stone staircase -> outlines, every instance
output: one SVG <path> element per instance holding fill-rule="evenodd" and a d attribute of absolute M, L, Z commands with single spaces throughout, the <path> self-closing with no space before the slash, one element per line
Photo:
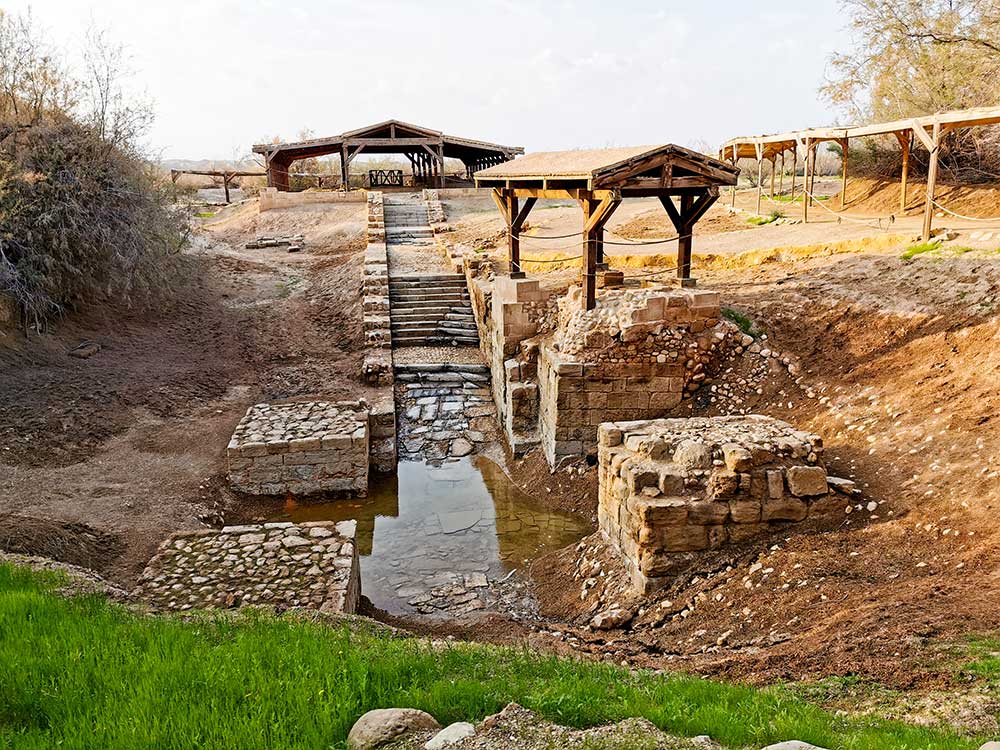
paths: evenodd
<path fill-rule="evenodd" d="M 426 275 L 408 275 L 391 277 L 389 283 L 392 343 L 394 347 L 409 346 L 478 346 L 479 339 L 466 285 L 466 280 L 463 274 L 430 274 Z"/>
<path fill-rule="evenodd" d="M 384 218 L 387 242 L 394 244 L 415 244 L 419 245 L 432 243 L 434 239 L 433 231 L 429 223 L 427 205 L 418 194 L 386 194 L 384 202 Z"/>

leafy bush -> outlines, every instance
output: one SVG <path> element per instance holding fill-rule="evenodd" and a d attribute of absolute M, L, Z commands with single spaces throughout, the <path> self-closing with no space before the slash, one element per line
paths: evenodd
<path fill-rule="evenodd" d="M 126 97 L 118 82 L 124 76 L 122 48 L 109 44 L 103 33 L 88 33 L 83 79 L 69 75 L 32 25 L 30 16 L 16 17 L 0 13 L 0 281 L 0 293 L 16 300 L 26 326 L 41 327 L 46 319 L 80 303 L 113 300 L 133 305 L 165 285 L 172 273 L 171 255 L 179 249 L 184 236 L 182 218 L 171 210 L 165 187 L 137 145 L 153 117 L 150 107 L 140 99 Z"/>

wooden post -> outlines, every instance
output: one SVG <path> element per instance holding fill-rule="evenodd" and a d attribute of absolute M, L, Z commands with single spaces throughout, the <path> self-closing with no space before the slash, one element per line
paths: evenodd
<path fill-rule="evenodd" d="M 674 205 L 670 196 L 660 196 L 659 199 L 679 235 L 677 261 L 677 276 L 682 287 L 692 287 L 696 286 L 696 280 L 691 277 L 691 263 L 693 239 L 693 229 L 696 223 L 718 199 L 718 190 L 713 188 L 704 193 L 696 199 L 691 194 L 681 195 L 680 212 Z"/>
<path fill-rule="evenodd" d="M 228 205 L 231 201 L 230 199 L 229 182 L 229 178 L 227 175 L 223 175 L 223 183 L 225 199 L 225 203 Z"/>
<path fill-rule="evenodd" d="M 758 143 L 755 146 L 757 161 L 757 185 L 756 208 L 756 214 L 759 216 L 761 212 L 762 188 L 762 166 L 763 162 L 762 153 L 762 145 Z"/>
<path fill-rule="evenodd" d="M 933 126 L 932 139 L 933 147 L 930 151 L 929 165 L 927 182 L 926 197 L 922 238 L 926 243 L 931 237 L 935 193 L 938 165 L 938 157 L 941 134 L 941 122 L 935 121 Z"/>
<path fill-rule="evenodd" d="M 776 160 L 776 156 L 772 155 L 771 161 L 770 180 L 770 199 L 773 201 L 775 193 L 775 178 Z"/>
<path fill-rule="evenodd" d="M 509 270 L 512 278 L 517 278 L 521 276 L 520 255 L 520 242 L 519 237 L 520 231 L 520 227 L 516 226 L 516 219 L 518 212 L 518 198 L 514 195 L 513 191 L 507 190 L 505 196 L 507 207 L 507 214 L 509 218 L 508 232 L 509 260 Z"/>
<path fill-rule="evenodd" d="M 841 211 L 846 207 L 846 196 L 848 176 L 849 154 L 849 139 L 845 138 L 841 140 L 842 154 L 842 180 L 841 203 Z"/>
<path fill-rule="evenodd" d="M 905 211 L 907 199 L 907 189 L 911 143 L 911 135 L 907 132 L 904 138 L 901 134 L 897 133 L 902 150 L 902 170 L 900 188 L 900 213 Z"/>
<path fill-rule="evenodd" d="M 738 182 L 738 178 L 737 183 L 732 186 L 731 199 L 731 206 L 735 208 L 736 197 Z M 738 160 L 738 152 L 737 147 L 734 143 L 733 148 L 733 158 L 732 162 L 734 166 L 737 166 Z"/>
<path fill-rule="evenodd" d="M 793 154 L 792 167 L 791 180 L 790 197 L 794 201 L 797 172 L 797 160 L 798 144 L 793 149 Z"/>
<path fill-rule="evenodd" d="M 804 181 L 803 204 L 803 222 L 808 223 L 808 211 L 811 198 L 810 181 L 810 168 L 814 168 L 812 140 L 808 137 L 806 140 L 806 150 L 804 166 Z"/>
<path fill-rule="evenodd" d="M 782 150 L 781 155 L 781 166 L 779 172 L 779 190 L 778 188 L 779 195 L 783 194 L 783 183 L 785 167 L 785 152 L 786 151 Z"/>
<path fill-rule="evenodd" d="M 347 147 L 345 144 L 341 149 L 341 166 L 342 190 L 346 192 L 349 190 L 349 163 L 347 153 Z"/>
<path fill-rule="evenodd" d="M 582 253 L 583 257 L 582 270 L 582 282 L 584 293 L 584 310 L 590 310 L 596 308 L 596 283 L 597 261 L 597 249 L 595 233 L 592 229 L 587 229 L 592 214 L 596 208 L 598 202 L 590 198 L 582 198 L 580 201 L 583 213 Z"/>
<path fill-rule="evenodd" d="M 439 172 L 439 187 L 444 188 L 446 183 L 445 166 L 445 160 L 443 150 L 443 144 L 438 146 Z"/>

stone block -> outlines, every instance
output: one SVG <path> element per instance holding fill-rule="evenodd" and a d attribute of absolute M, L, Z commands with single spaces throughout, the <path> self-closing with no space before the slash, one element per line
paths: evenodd
<path fill-rule="evenodd" d="M 825 469 L 819 466 L 791 466 L 787 471 L 787 479 L 789 491 L 797 497 L 812 497 L 826 494 L 828 490 L 827 475 Z"/>

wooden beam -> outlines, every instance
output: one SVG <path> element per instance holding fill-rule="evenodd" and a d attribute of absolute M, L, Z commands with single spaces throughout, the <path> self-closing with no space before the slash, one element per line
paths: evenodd
<path fill-rule="evenodd" d="M 932 137 L 932 146 L 929 150 L 930 156 L 927 181 L 925 206 L 922 238 L 924 242 L 929 241 L 932 230 L 932 222 L 934 207 L 934 202 L 939 156 L 939 148 L 941 137 L 941 122 L 935 121 L 933 126 Z"/>
<path fill-rule="evenodd" d="M 791 177 L 790 197 L 794 201 L 797 172 L 797 159 L 798 147 L 796 146 L 793 150 L 792 168 Z"/>

